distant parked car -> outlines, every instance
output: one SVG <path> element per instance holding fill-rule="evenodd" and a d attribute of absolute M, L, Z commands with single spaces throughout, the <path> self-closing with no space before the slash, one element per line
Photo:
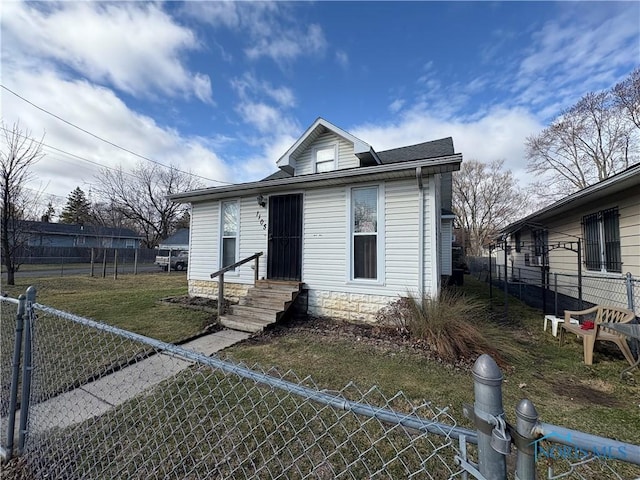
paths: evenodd
<path fill-rule="evenodd" d="M 156 255 L 155 264 L 159 266 L 162 270 L 167 271 L 168 266 L 170 265 L 171 270 L 182 271 L 187 269 L 188 265 L 188 259 L 189 255 L 188 251 L 172 251 L 169 250 L 165 251 L 161 251 L 160 255 Z"/>

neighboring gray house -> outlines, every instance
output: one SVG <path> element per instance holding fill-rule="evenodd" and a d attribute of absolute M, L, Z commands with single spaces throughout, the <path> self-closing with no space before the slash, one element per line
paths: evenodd
<path fill-rule="evenodd" d="M 178 230 L 172 235 L 160 242 L 157 248 L 161 250 L 170 250 L 174 251 L 183 250 L 189 250 L 189 236 L 190 228 L 184 228 Z"/>
<path fill-rule="evenodd" d="M 141 237 L 130 229 L 71 224 L 55 223 L 32 221 L 22 221 L 20 225 L 21 233 L 27 237 L 26 246 L 63 247 L 95 247 L 118 248 L 139 248 L 141 243 Z"/>
<path fill-rule="evenodd" d="M 509 274 L 524 282 L 539 284 L 543 269 L 550 277 L 557 272 L 562 283 L 572 283 L 559 289 L 560 293 L 573 297 L 577 295 L 577 279 L 579 267 L 583 278 L 583 299 L 594 304 L 612 304 L 617 302 L 626 307 L 625 283 L 621 281 L 617 283 L 619 291 L 612 291 L 610 286 L 603 290 L 604 281 L 619 279 L 628 272 L 640 279 L 640 163 L 611 177 L 572 194 L 506 227 L 502 231 L 507 237 L 508 247 L 506 256 Z M 496 264 L 505 266 L 504 248 L 497 251 Z M 640 301 L 636 309 L 640 314 Z"/>
<path fill-rule="evenodd" d="M 460 168 L 462 155 L 454 152 L 453 141 L 449 138 L 378 152 L 370 145 L 319 117 L 277 162 L 278 172 L 260 181 L 204 189 L 171 195 L 173 201 L 191 204 L 191 231 L 188 279 L 190 294 L 216 297 L 218 280 L 210 278 L 211 273 L 262 251 L 259 278 L 302 282 L 308 290 L 308 313 L 346 319 L 372 321 L 380 308 L 408 292 L 433 296 L 439 292 L 442 276 L 451 274 L 452 229 L 451 198 L 451 174 Z M 232 296 L 243 296 L 255 280 L 251 262 L 225 274 L 225 292 Z"/>

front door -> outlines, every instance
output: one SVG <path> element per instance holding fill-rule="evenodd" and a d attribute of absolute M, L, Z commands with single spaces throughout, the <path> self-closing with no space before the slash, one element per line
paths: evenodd
<path fill-rule="evenodd" d="M 267 268 L 267 275 L 268 279 L 301 281 L 302 247 L 302 194 L 291 194 L 289 195 L 269 195 L 268 251 Z"/>

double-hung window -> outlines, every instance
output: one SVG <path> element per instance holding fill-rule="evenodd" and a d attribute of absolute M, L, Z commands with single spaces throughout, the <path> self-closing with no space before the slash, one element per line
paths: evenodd
<path fill-rule="evenodd" d="M 221 264 L 223 268 L 233 264 L 236 262 L 236 254 L 238 242 L 238 203 L 235 201 L 231 201 L 227 202 L 223 202 L 221 208 L 221 221 L 222 227 L 221 250 Z"/>
<path fill-rule="evenodd" d="M 336 162 L 336 145 L 325 147 L 314 149 L 315 155 L 316 174 L 317 173 L 327 172 L 335 170 Z"/>
<path fill-rule="evenodd" d="M 352 265 L 352 276 L 354 280 L 361 279 L 378 279 L 378 264 L 379 228 L 378 215 L 379 211 L 378 204 L 378 186 L 370 186 L 372 187 L 353 188 L 351 192 Z"/>
<path fill-rule="evenodd" d="M 617 208 L 613 208 L 584 216 L 582 221 L 584 245 L 585 263 L 588 270 L 608 272 L 622 272 L 620 244 L 619 213 Z"/>

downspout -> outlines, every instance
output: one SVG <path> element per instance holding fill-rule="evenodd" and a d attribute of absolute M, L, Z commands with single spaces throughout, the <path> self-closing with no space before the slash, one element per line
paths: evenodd
<path fill-rule="evenodd" d="M 418 293 L 421 300 L 424 296 L 424 247 L 425 249 L 424 240 L 424 196 L 422 167 L 416 167 L 416 175 L 418 191 L 419 218 L 418 219 L 418 243 L 419 247 L 418 254 Z"/>

